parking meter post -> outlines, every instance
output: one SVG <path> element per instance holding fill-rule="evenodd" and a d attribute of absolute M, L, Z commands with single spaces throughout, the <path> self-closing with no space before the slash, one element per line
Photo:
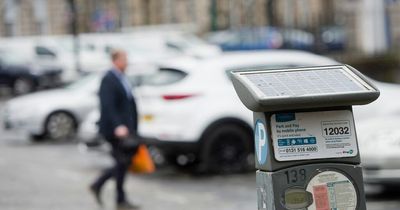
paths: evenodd
<path fill-rule="evenodd" d="M 344 65 L 271 70 L 261 69 L 239 70 L 232 73 L 234 87 L 244 105 L 254 112 L 254 130 L 256 174 L 258 205 L 258 209 L 267 210 L 310 210 L 331 209 L 366 210 L 366 205 L 363 184 L 362 171 L 353 114 L 352 105 L 368 104 L 379 97 L 379 90 L 354 68 Z"/>

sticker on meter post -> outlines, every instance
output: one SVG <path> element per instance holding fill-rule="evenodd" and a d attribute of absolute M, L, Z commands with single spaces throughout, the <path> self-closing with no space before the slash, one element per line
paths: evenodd
<path fill-rule="evenodd" d="M 357 196 L 356 189 L 352 181 L 342 173 L 335 171 L 325 171 L 318 174 L 311 179 L 307 186 L 306 190 L 312 193 L 314 202 L 306 209 L 311 210 L 329 210 L 333 209 L 340 210 L 355 210 L 357 206 Z"/>
<path fill-rule="evenodd" d="M 272 138 L 274 149 L 275 158 L 279 161 L 285 161 L 318 159 L 333 158 L 352 157 L 356 156 L 358 152 L 354 126 L 353 116 L 351 110 L 340 110 L 336 111 L 305 112 L 293 113 L 282 113 L 271 115 L 271 122 Z"/>
<path fill-rule="evenodd" d="M 261 120 L 257 120 L 255 124 L 255 130 L 254 135 L 255 139 L 255 147 L 258 163 L 261 165 L 265 163 L 266 161 L 267 154 L 268 148 L 267 150 L 268 144 L 266 128 L 264 124 Z"/>

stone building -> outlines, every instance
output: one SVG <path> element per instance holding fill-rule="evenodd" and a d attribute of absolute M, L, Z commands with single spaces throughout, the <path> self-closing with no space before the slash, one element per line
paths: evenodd
<path fill-rule="evenodd" d="M 384 51 L 389 47 L 399 47 L 400 35 L 400 2 L 391 0 L 278 0 L 0 0 L 0 36 L 40 35 L 45 34 L 61 34 L 72 33 L 71 23 L 70 2 L 75 1 L 77 7 L 78 32 L 84 33 L 97 32 L 117 32 L 124 28 L 129 28 L 137 26 L 184 23 L 189 23 L 196 26 L 196 32 L 203 33 L 211 30 L 232 29 L 247 26 L 274 26 L 301 29 L 318 35 L 321 27 L 328 26 L 339 26 L 345 31 L 347 42 L 347 49 L 352 50 L 360 50 L 372 53 Z M 379 43 L 372 46 L 371 43 Z"/>
<path fill-rule="evenodd" d="M 122 27 L 176 23 L 193 23 L 197 26 L 199 31 L 203 31 L 249 26 L 282 25 L 295 27 L 299 26 L 303 28 L 320 23 L 315 21 L 334 12 L 323 8 L 330 1 L 310 0 L 287 0 L 283 1 L 261 0 L 204 0 L 200 1 L 192 0 L 75 0 L 78 9 L 79 31 L 84 32 L 109 31 L 117 31 Z M 68 0 L 0 0 L 0 23 L 0 35 L 64 34 L 70 31 L 69 25 L 70 19 Z"/>

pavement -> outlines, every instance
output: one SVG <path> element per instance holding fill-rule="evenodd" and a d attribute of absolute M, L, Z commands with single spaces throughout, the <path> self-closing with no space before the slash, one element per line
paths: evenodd
<path fill-rule="evenodd" d="M 106 153 L 99 151 L 86 151 L 77 146 L 76 141 L 64 142 L 47 142 L 35 143 L 30 141 L 26 134 L 6 132 L 2 128 L 0 119 L 0 210 L 94 210 L 99 209 L 88 191 L 88 186 L 101 171 L 112 164 L 111 160 Z M 199 176 L 180 172 L 171 167 L 164 167 L 153 174 L 147 175 L 129 174 L 127 179 L 126 188 L 129 199 L 142 205 L 142 209 L 155 210 L 252 210 L 257 209 L 255 177 L 255 173 L 231 175 Z M 400 205 L 400 191 L 383 192 L 379 188 L 372 186 L 367 186 L 367 204 L 368 210 L 398 210 Z M 109 181 L 103 191 L 102 196 L 105 203 L 105 210 L 114 209 L 114 181 Z M 0 109 L 2 103 L 0 99 Z"/>
<path fill-rule="evenodd" d="M 13 136 L 1 135 L 0 152 L 0 209 L 7 210 L 27 209 L 32 210 L 54 209 L 67 210 L 85 210 L 98 209 L 87 189 L 88 185 L 102 170 L 111 165 L 111 161 L 106 154 L 99 152 L 83 152 L 79 150 L 75 143 L 32 143 L 27 140 L 19 138 L 23 136 Z M 194 209 L 231 209 L 256 209 L 255 177 L 253 173 L 240 175 L 200 177 L 178 172 L 172 168 L 167 167 L 150 175 L 140 175 L 130 174 L 127 179 L 126 188 L 130 200 L 140 203 L 144 209 L 150 209 L 154 210 L 161 209 Z M 106 184 L 102 197 L 106 204 L 106 209 L 113 209 L 114 187 L 114 182 L 112 181 Z"/>

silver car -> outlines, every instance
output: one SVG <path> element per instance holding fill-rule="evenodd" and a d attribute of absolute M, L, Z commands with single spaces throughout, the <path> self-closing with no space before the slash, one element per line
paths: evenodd
<path fill-rule="evenodd" d="M 91 74 L 63 88 L 52 90 L 42 91 L 12 99 L 7 102 L 3 111 L 3 120 L 6 130 L 14 130 L 26 132 L 31 136 L 33 140 L 39 140 L 45 137 L 51 139 L 66 139 L 74 136 L 80 123 L 91 110 L 95 109 L 98 105 L 97 93 L 99 86 L 102 74 Z"/>
<path fill-rule="evenodd" d="M 385 186 L 390 186 L 394 184 L 400 184 L 400 130 L 398 126 L 400 125 L 400 101 L 396 100 L 400 91 L 400 85 L 378 82 L 374 81 L 381 93 L 380 98 L 371 104 L 363 106 L 358 106 L 354 107 L 354 111 L 360 152 L 364 175 L 364 182 L 370 184 L 379 184 Z"/>
<path fill-rule="evenodd" d="M 379 117 L 365 121 L 360 122 L 357 128 L 360 151 L 364 173 L 364 182 L 370 184 L 379 184 L 388 187 L 395 184 L 400 185 L 400 130 L 398 127 L 400 124 L 400 116 L 388 116 L 386 117 Z"/>

